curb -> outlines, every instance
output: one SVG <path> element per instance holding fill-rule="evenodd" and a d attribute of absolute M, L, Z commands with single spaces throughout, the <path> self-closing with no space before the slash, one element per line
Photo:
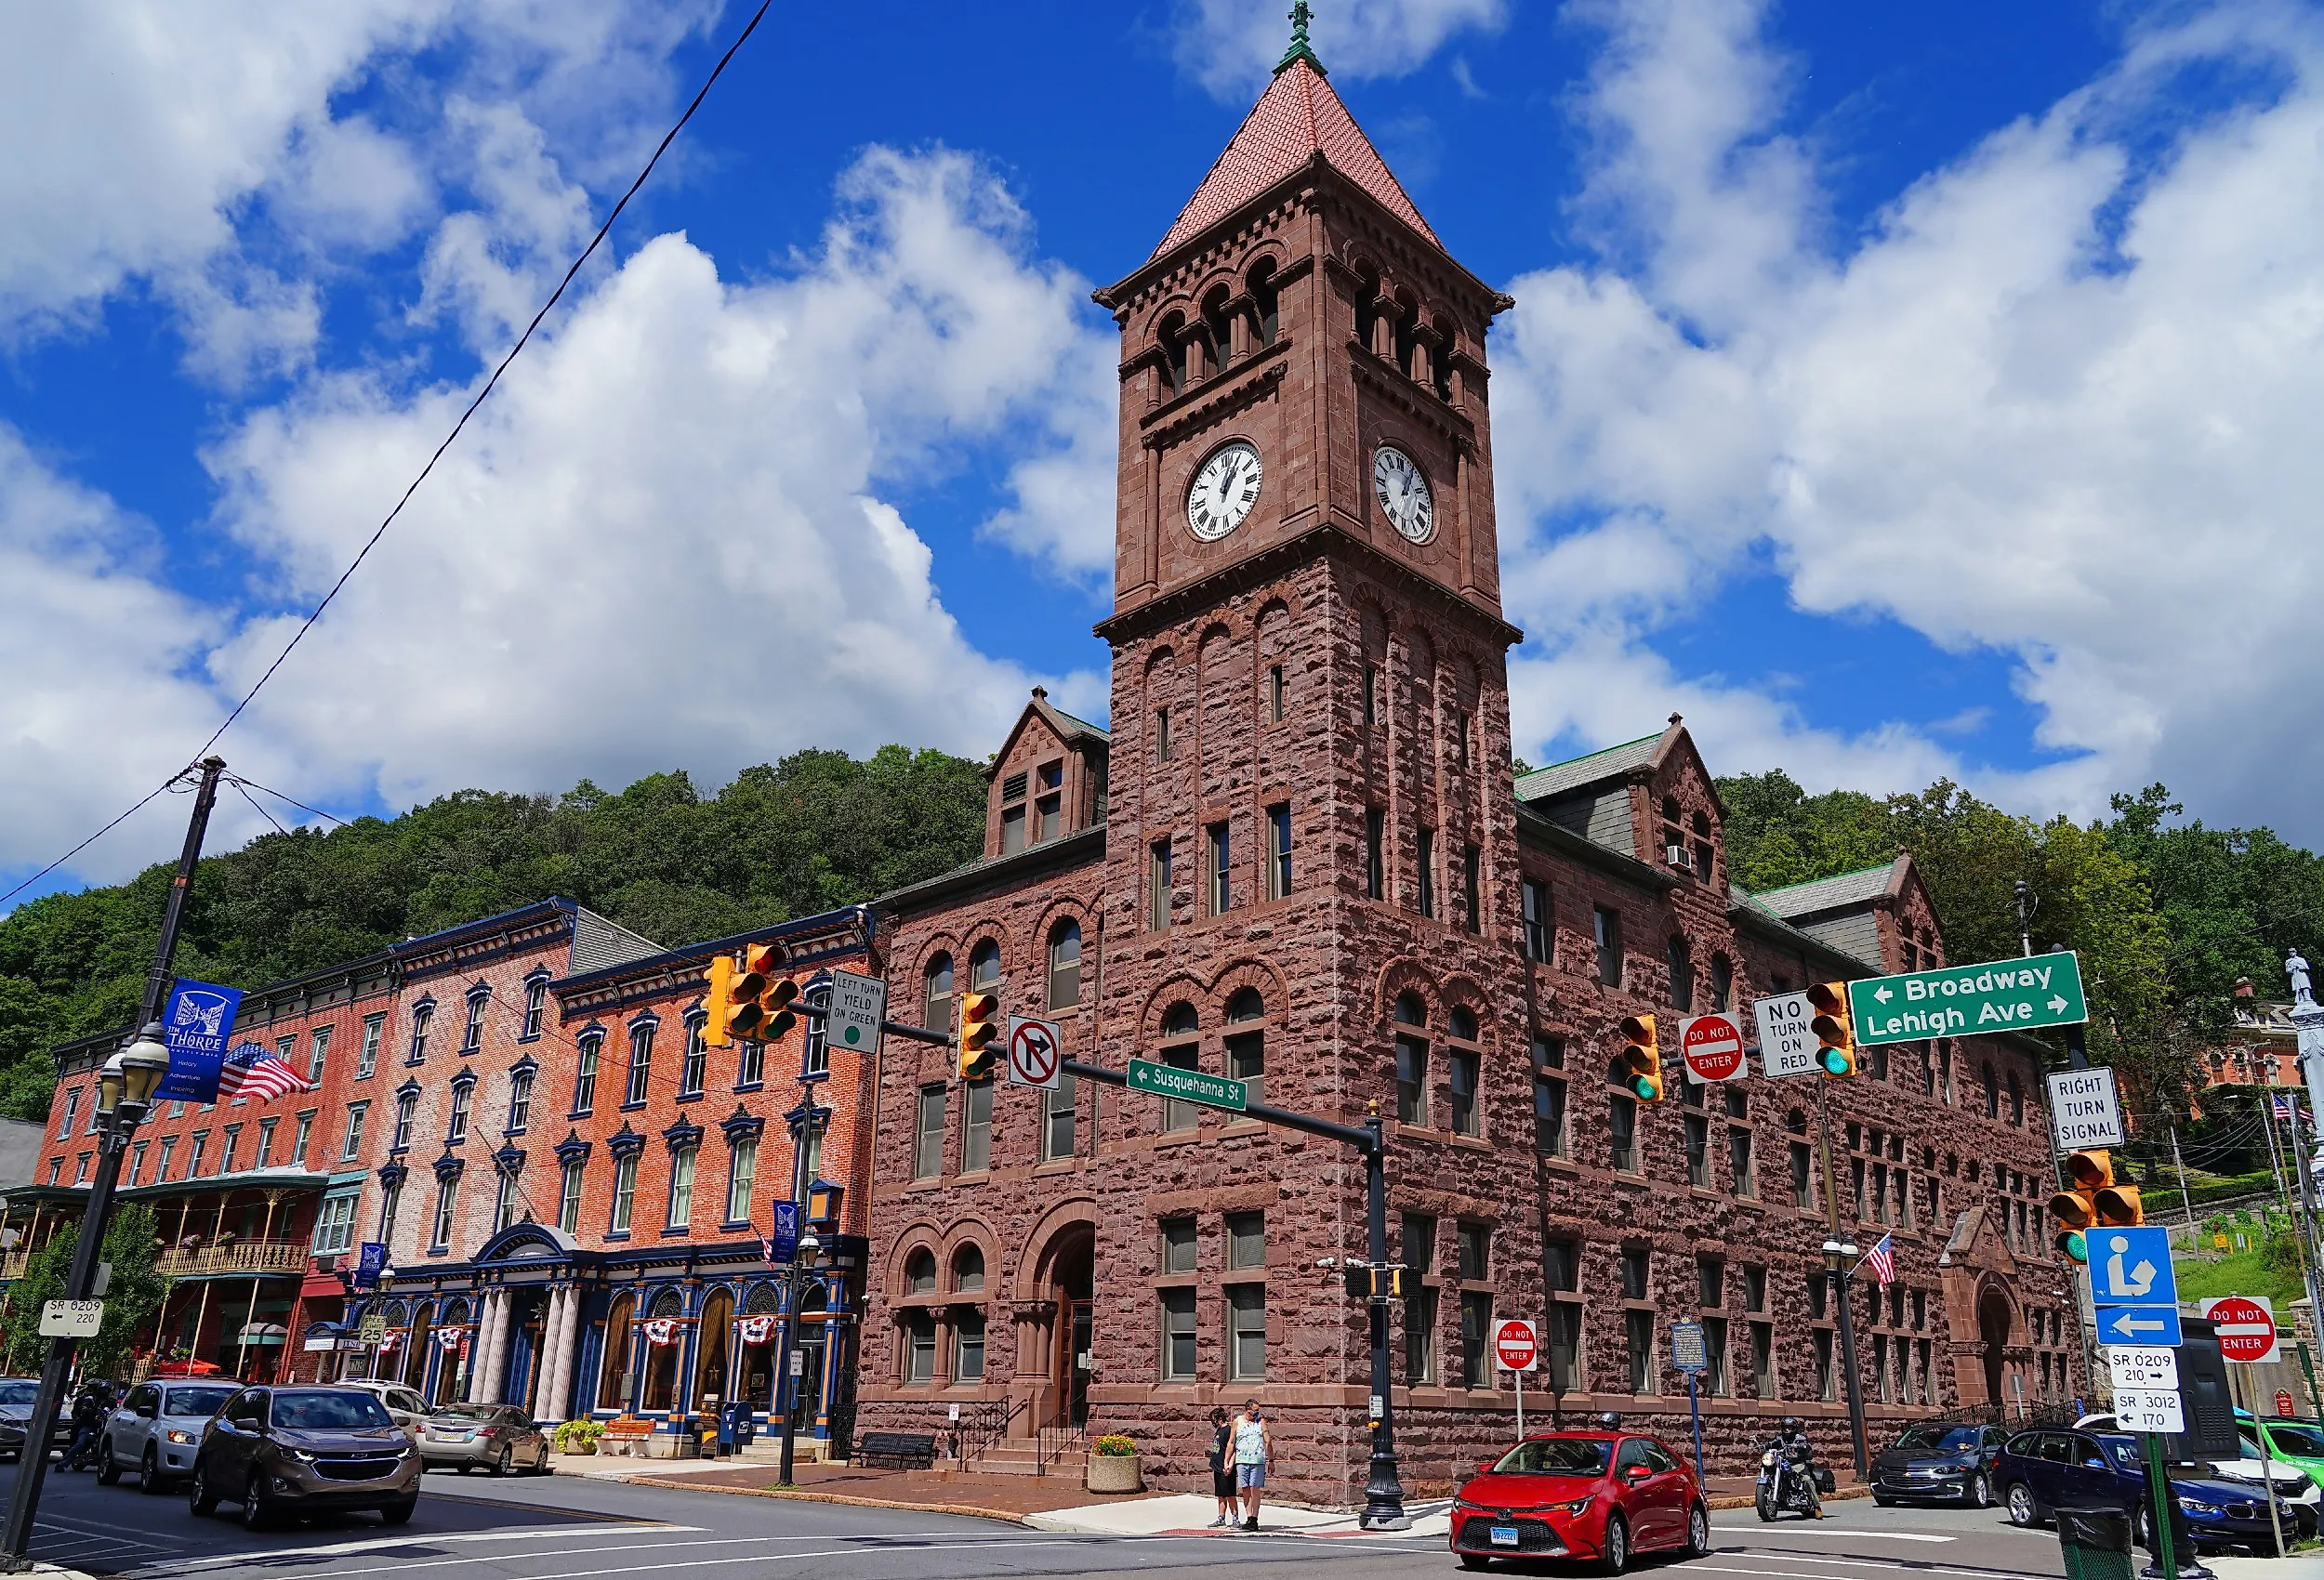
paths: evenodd
<path fill-rule="evenodd" d="M 820 1492 L 799 1488 L 747 1487 L 706 1484 L 696 1481 L 650 1477 L 624 1477 L 624 1483 L 670 1489 L 929 1513 L 979 1519 L 1024 1525 L 1028 1516 L 1012 1512 L 960 1505 L 887 1499 Z"/>

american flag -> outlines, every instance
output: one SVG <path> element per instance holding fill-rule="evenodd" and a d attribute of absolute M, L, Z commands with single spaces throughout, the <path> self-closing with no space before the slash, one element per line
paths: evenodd
<path fill-rule="evenodd" d="M 239 1096 L 263 1103 L 291 1093 L 313 1091 L 319 1089 L 296 1073 L 289 1065 L 257 1044 L 247 1044 L 230 1054 L 221 1064 L 218 1095 L 221 1100 Z"/>
<path fill-rule="evenodd" d="M 1895 1271 L 1893 1248 L 1893 1234 L 1884 1234 L 1882 1240 L 1861 1258 L 1861 1266 L 1872 1271 L 1880 1286 L 1884 1288 L 1895 1280 Z"/>
<path fill-rule="evenodd" d="M 2289 1125 L 2294 1120 L 2295 1114 L 2293 1096 L 2288 1092 L 2279 1091 L 2273 1094 L 2272 1099 L 2275 1118 L 2279 1122 Z"/>

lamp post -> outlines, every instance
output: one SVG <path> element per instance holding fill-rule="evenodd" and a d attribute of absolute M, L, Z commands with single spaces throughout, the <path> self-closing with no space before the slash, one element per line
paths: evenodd
<path fill-rule="evenodd" d="M 813 1177 L 809 1165 L 815 1139 L 834 1111 L 816 1102 L 815 1087 L 825 1074 L 810 1069 L 801 1073 L 804 1097 L 786 1116 L 794 1138 L 793 1202 L 803 1224 L 786 1280 L 786 1310 L 783 1315 L 774 1396 L 783 1415 L 778 1485 L 789 1485 L 792 1480 L 798 1405 L 792 1371 L 808 1266 L 822 1245 L 807 1217 Z"/>
<path fill-rule="evenodd" d="M 1821 1249 L 1825 1264 L 1831 1275 L 1836 1297 L 1845 1383 L 1845 1397 L 1849 1413 L 1855 1465 L 1859 1478 L 1868 1478 L 1868 1452 L 1852 1313 L 1850 1272 L 1859 1254 L 1855 1243 L 1835 1238 L 1825 1241 Z"/>
<path fill-rule="evenodd" d="M 63 1293 L 70 1301 L 88 1299 L 127 1138 L 149 1114 L 152 1094 L 169 1069 L 159 1021 L 150 1021 L 132 1044 L 113 1054 L 100 1070 L 96 1083 L 101 1152 Z M 63 1398 L 75 1348 L 73 1338 L 52 1339 L 36 1400 L 27 1426 L 26 1439 L 0 1545 L 0 1562 L 12 1571 L 31 1568 L 28 1548 L 47 1464 L 49 1432 Z"/>

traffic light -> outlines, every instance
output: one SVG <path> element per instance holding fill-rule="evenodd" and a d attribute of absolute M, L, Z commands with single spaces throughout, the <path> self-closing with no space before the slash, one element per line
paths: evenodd
<path fill-rule="evenodd" d="M 1812 985 L 1806 993 L 1811 1006 L 1816 1011 L 1810 1026 L 1821 1044 L 1818 1059 L 1826 1078 L 1847 1078 L 1857 1074 L 1856 1054 L 1844 982 L 1829 982 Z"/>
<path fill-rule="evenodd" d="M 1404 1275 L 1406 1270 L 1402 1264 L 1376 1264 L 1350 1261 L 1343 1268 L 1347 1292 L 1353 1298 L 1387 1300 L 1402 1298 L 1405 1293 Z"/>
<path fill-rule="evenodd" d="M 1608 1075 L 1613 1084 L 1626 1087 L 1642 1101 L 1659 1102 L 1663 1098 L 1663 1083 L 1655 1017 L 1650 1014 L 1626 1018 L 1619 1025 L 1626 1045 L 1614 1061 Z"/>
<path fill-rule="evenodd" d="M 969 992 L 961 999 L 957 1051 L 958 1078 L 964 1082 L 979 1080 L 988 1075 L 1000 1052 L 996 1046 L 1000 1033 L 998 995 L 988 992 Z"/>
<path fill-rule="evenodd" d="M 726 1047 L 733 1041 L 728 1024 L 733 1007 L 733 986 L 737 966 L 731 955 L 720 954 L 709 962 L 704 1005 L 706 1018 L 700 1034 L 705 1046 Z"/>
<path fill-rule="evenodd" d="M 2053 1195 L 2050 1207 L 2061 1229 L 2053 1242 L 2062 1255 L 2078 1263 L 2088 1262 L 2086 1232 L 2093 1228 L 2138 1226 L 2145 1221 L 2138 1189 L 2113 1181 L 2110 1154 L 2103 1149 L 2073 1152 L 2066 1164 L 2067 1188 Z"/>
<path fill-rule="evenodd" d="M 739 968 L 724 957 L 713 963 L 706 1039 L 715 1028 L 720 1045 L 736 1038 L 764 1042 L 778 1040 L 796 1021 L 786 1007 L 799 993 L 795 983 L 772 977 L 787 959 L 787 951 L 778 943 L 760 943 L 746 947 Z"/>

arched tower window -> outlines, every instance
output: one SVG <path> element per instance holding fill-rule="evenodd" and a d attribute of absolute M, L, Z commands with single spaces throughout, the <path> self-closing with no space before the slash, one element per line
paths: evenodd
<path fill-rule="evenodd" d="M 1252 267 L 1248 277 L 1248 288 L 1252 301 L 1257 346 L 1272 345 L 1279 333 L 1279 295 L 1275 282 L 1275 267 L 1272 259 L 1261 259 Z"/>
<path fill-rule="evenodd" d="M 925 1247 L 916 1249 L 906 1259 L 905 1273 L 905 1293 L 907 1297 L 933 1294 L 935 1290 L 936 1264 L 932 1252 Z"/>
<path fill-rule="evenodd" d="M 1417 1030 L 1424 1025 L 1424 1009 L 1418 995 L 1407 992 L 1396 999 L 1393 1014 L 1398 1025 L 1414 1029 L 1398 1033 L 1395 1039 L 1396 1115 L 1399 1123 L 1424 1126 L 1428 1122 L 1429 1094 L 1428 1040 Z"/>
<path fill-rule="evenodd" d="M 997 941 L 988 938 L 978 942 L 971 951 L 969 985 L 971 990 L 985 991 L 997 988 L 1000 981 L 1000 961 Z"/>
<path fill-rule="evenodd" d="M 1188 382 L 1186 320 L 1182 313 L 1173 311 L 1162 320 L 1157 332 L 1158 344 L 1163 353 L 1163 365 L 1167 398 L 1174 398 L 1185 391 Z"/>
<path fill-rule="evenodd" d="M 1073 1007 L 1080 1003 L 1081 931 L 1076 921 L 1069 918 L 1059 921 L 1051 929 L 1048 944 L 1048 983 L 1047 1005 L 1051 1009 Z"/>
<path fill-rule="evenodd" d="M 1213 374 L 1222 371 L 1235 354 L 1234 328 L 1228 304 L 1228 294 L 1224 286 L 1214 288 L 1202 304 L 1205 331 L 1208 350 L 1206 365 L 1207 371 Z"/>
<path fill-rule="evenodd" d="M 1229 999 L 1224 1012 L 1228 1029 L 1224 1040 L 1228 1076 L 1246 1082 L 1249 1102 L 1263 1102 L 1264 1048 L 1263 1019 L 1265 1012 L 1262 997 L 1255 988 L 1247 987 L 1237 990 Z"/>
<path fill-rule="evenodd" d="M 1439 398 L 1449 402 L 1453 398 L 1451 358 L 1458 342 L 1454 326 L 1447 317 L 1439 314 L 1433 322 L 1436 341 L 1432 357 L 1432 384 Z"/>
<path fill-rule="evenodd" d="M 1200 1068 L 1200 1047 L 1197 1012 L 1191 1003 L 1178 1000 L 1165 1010 L 1161 1026 L 1162 1043 L 1158 1053 L 1163 1063 L 1177 1069 L 1196 1070 Z M 1166 1099 L 1163 1105 L 1162 1128 L 1166 1133 L 1191 1130 L 1197 1127 L 1201 1111 L 1197 1105 Z"/>
<path fill-rule="evenodd" d="M 925 1029 L 948 1032 L 952 1026 L 951 1006 L 954 994 L 954 975 L 953 959 L 948 952 L 940 952 L 930 959 L 923 971 L 923 997 L 922 1024 Z"/>
<path fill-rule="evenodd" d="M 962 1245 L 954 1256 L 953 1290 L 962 1293 L 978 1293 L 984 1290 L 986 1267 L 984 1254 L 980 1246 L 971 1244 Z"/>

